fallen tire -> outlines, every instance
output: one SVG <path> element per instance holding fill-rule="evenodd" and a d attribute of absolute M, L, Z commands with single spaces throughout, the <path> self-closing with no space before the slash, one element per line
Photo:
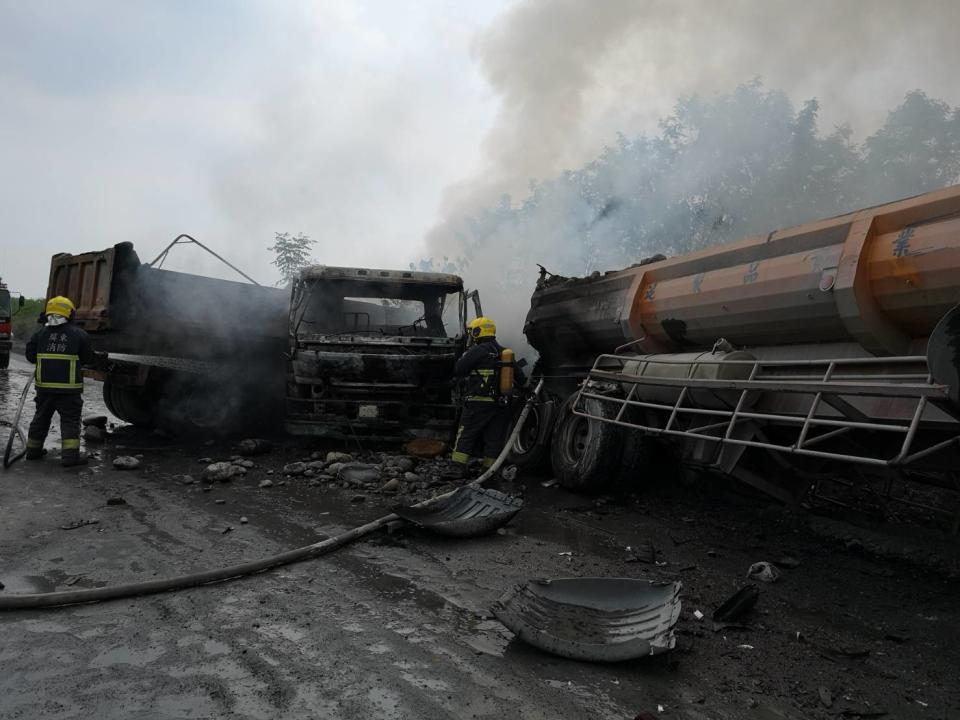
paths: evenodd
<path fill-rule="evenodd" d="M 578 492 L 599 492 L 617 478 L 622 454 L 622 429 L 612 424 L 593 420 L 573 413 L 572 409 L 576 394 L 565 402 L 559 414 L 551 445 L 551 463 L 554 474 L 563 487 Z M 611 418 L 615 417 L 617 405 L 586 397 L 580 406 L 588 413 L 600 417 Z"/>

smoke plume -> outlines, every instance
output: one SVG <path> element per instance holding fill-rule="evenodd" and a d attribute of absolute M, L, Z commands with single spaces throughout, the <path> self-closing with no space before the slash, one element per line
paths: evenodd
<path fill-rule="evenodd" d="M 952 108 L 929 98 L 960 101 L 953 77 L 960 51 L 952 33 L 960 18 L 960 4 L 948 1 L 794 2 L 627 0 L 523 0 L 502 16 L 473 44 L 476 58 L 502 106 L 484 141 L 482 171 L 446 189 L 439 222 L 427 235 L 428 256 L 449 259 L 486 298 L 485 311 L 497 317 L 509 341 L 516 344 L 539 261 L 559 274 L 580 274 L 634 262 L 639 252 L 675 252 L 854 208 L 856 203 L 881 201 L 955 181 Z M 920 155 L 938 167 L 926 175 L 915 166 Z M 930 152 L 933 137 L 942 142 Z"/>

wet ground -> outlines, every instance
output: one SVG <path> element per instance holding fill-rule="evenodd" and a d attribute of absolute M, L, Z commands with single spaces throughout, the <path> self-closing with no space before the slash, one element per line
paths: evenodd
<path fill-rule="evenodd" d="M 473 540 L 440 539 L 412 529 L 372 537 L 334 555 L 228 583 L 161 595 L 53 610 L 0 614 L 0 718 L 633 718 L 642 712 L 664 718 L 960 718 L 958 580 L 949 572 L 957 537 L 925 533 L 942 562 L 906 562 L 871 539 L 878 536 L 839 520 L 795 514 L 719 487 L 675 488 L 668 480 L 651 483 L 643 493 L 596 499 L 540 485 L 545 478 L 519 478 L 511 490 L 525 491 L 526 507 L 504 533 Z M 121 431 L 114 434 L 89 470 L 62 470 L 52 457 L 40 463 L 20 463 L 0 477 L 0 580 L 4 594 L 85 588 L 170 576 L 259 557 L 309 543 L 387 512 L 390 497 L 325 488 L 279 474 L 283 464 L 308 457 L 312 449 L 285 442 L 230 483 L 184 484 L 179 475 L 201 476 L 201 456 L 224 460 L 234 453 L 229 443 L 185 445 L 159 436 Z M 530 577 L 603 576 L 680 579 L 684 586 L 677 649 L 662 656 L 610 666 L 577 662 L 546 655 L 519 642 L 489 614 L 489 606 L 507 588 Z M 761 585 L 758 605 L 743 626 L 714 632 L 708 621 L 713 610 L 742 585 L 751 562 L 794 558 L 778 583 Z M 0 417 L 8 418 L 30 368 L 19 362 L 0 378 Z M 113 471 L 109 459 L 118 454 L 142 454 L 140 470 Z M 893 545 L 909 545 L 914 535 L 892 526 Z M 88 410 L 98 409 L 98 387 L 87 391 Z M 66 531 L 80 520 L 98 521 Z M 274 486 L 258 487 L 269 476 Z"/>

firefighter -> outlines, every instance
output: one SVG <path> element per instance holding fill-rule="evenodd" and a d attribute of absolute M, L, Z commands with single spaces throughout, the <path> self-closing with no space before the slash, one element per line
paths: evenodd
<path fill-rule="evenodd" d="M 482 456 L 484 468 L 490 467 L 503 449 L 512 414 L 509 399 L 512 387 L 505 392 L 501 387 L 501 373 L 508 365 L 514 374 L 512 386 L 521 387 L 525 380 L 522 370 L 510 361 L 505 363 L 503 357 L 505 349 L 496 341 L 496 325 L 488 317 L 478 317 L 467 325 L 469 347 L 455 365 L 455 375 L 465 379 L 464 401 L 459 428 L 452 456 L 455 477 L 464 478 L 471 457 Z M 512 358 L 512 351 L 507 350 L 508 357 Z"/>
<path fill-rule="evenodd" d="M 93 351 L 88 334 L 72 323 L 76 308 L 69 298 L 58 296 L 46 302 L 44 326 L 35 332 L 26 345 L 25 355 L 28 362 L 35 363 L 36 411 L 28 431 L 26 454 L 28 460 L 41 459 L 45 452 L 43 447 L 54 412 L 60 415 L 62 444 L 61 465 L 68 467 L 86 464 L 87 458 L 80 455 L 80 426 L 81 422 L 83 381 L 81 366 L 93 364 L 100 355 Z"/>

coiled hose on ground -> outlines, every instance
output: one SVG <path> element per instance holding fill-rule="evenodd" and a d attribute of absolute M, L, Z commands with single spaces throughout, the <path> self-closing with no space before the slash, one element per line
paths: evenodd
<path fill-rule="evenodd" d="M 261 559 L 222 568 L 198 572 L 170 578 L 99 588 L 43 593 L 0 596 L 0 610 L 35 609 L 96 602 L 176 590 L 235 579 L 277 567 L 325 555 L 355 541 L 401 518 L 391 513 L 370 522 L 313 544 Z M 470 484 L 480 486 L 497 472 L 505 460 L 541 391 L 542 379 L 523 408 L 503 449 L 491 467 Z M 424 507 L 450 496 L 451 491 L 419 503 L 416 507 Z"/>

